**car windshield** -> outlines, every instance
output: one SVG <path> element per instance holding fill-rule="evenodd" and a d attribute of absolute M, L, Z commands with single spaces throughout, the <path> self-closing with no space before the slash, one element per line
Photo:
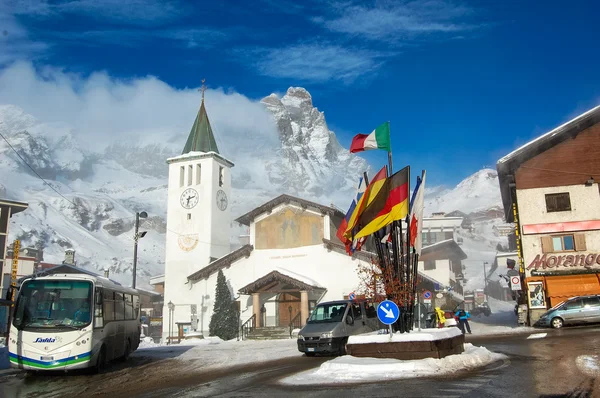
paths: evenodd
<path fill-rule="evenodd" d="M 326 303 L 324 304 L 320 304 L 314 309 L 309 318 L 308 323 L 319 323 L 340 322 L 346 310 L 347 303 Z"/>
<path fill-rule="evenodd" d="M 87 326 L 91 321 L 90 309 L 92 285 L 89 281 L 49 280 L 28 280 L 21 286 L 16 306 L 13 324 L 17 329 L 22 330 L 28 328 L 81 328 Z"/>

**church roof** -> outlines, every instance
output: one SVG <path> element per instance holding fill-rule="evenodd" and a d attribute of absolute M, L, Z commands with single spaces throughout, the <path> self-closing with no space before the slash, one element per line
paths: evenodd
<path fill-rule="evenodd" d="M 212 274 L 223 268 L 228 267 L 234 262 L 243 257 L 248 257 L 253 250 L 253 246 L 248 244 L 212 262 L 205 267 L 188 276 L 188 280 L 192 281 L 196 281 L 208 278 Z"/>
<path fill-rule="evenodd" d="M 204 98 L 202 102 L 182 153 L 182 154 L 186 154 L 190 152 L 205 152 L 203 153 L 212 152 L 219 153 L 218 148 L 213 133 L 204 104 Z"/>
<path fill-rule="evenodd" d="M 258 292 L 280 292 L 288 286 L 292 288 L 310 291 L 317 289 L 324 289 L 321 287 L 312 285 L 275 270 L 270 272 L 266 275 L 237 290 L 241 294 L 247 295 Z"/>
<path fill-rule="evenodd" d="M 303 208 L 311 208 L 319 210 L 323 214 L 328 214 L 332 216 L 337 216 L 341 218 L 345 217 L 345 214 L 333 207 L 326 206 L 310 201 L 289 195 L 283 194 L 275 198 L 239 217 L 235 221 L 241 224 L 249 226 L 251 222 L 255 220 L 260 214 L 269 213 L 276 207 L 282 204 L 296 204 Z"/>

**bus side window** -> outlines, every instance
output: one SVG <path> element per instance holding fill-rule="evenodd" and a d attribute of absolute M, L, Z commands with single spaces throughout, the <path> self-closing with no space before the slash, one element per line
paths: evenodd
<path fill-rule="evenodd" d="M 133 303 L 134 315 L 134 319 L 139 319 L 139 308 L 140 310 L 139 296 L 135 295 L 133 295 Z"/>
<path fill-rule="evenodd" d="M 102 328 L 104 323 L 103 316 L 103 292 L 102 288 L 97 287 L 95 293 L 95 306 L 94 313 L 95 321 L 94 327 L 98 328 Z"/>
<path fill-rule="evenodd" d="M 105 322 L 112 321 L 115 319 L 114 308 L 114 299 L 113 292 L 111 291 L 107 291 L 103 292 L 105 293 L 103 298 L 104 306 L 104 320 Z"/>

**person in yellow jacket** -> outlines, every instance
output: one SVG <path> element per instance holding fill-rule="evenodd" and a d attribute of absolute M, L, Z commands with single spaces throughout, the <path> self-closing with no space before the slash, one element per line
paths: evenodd
<path fill-rule="evenodd" d="M 445 316 L 445 312 L 439 307 L 435 307 L 437 322 L 439 328 L 443 328 L 445 324 L 446 319 Z"/>

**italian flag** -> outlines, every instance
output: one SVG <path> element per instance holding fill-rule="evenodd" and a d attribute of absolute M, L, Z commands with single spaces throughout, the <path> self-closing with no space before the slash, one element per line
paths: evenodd
<path fill-rule="evenodd" d="M 389 122 L 385 122 L 374 130 L 369 134 L 357 134 L 353 139 L 351 144 L 350 151 L 352 153 L 375 149 L 381 149 L 391 151 L 390 138 L 390 131 Z"/>

